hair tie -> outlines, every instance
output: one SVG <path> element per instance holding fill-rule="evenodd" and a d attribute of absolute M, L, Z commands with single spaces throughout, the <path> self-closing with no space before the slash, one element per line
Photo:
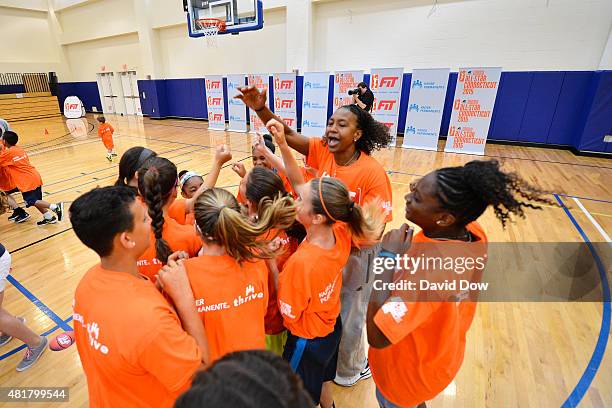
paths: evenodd
<path fill-rule="evenodd" d="M 325 203 L 323 199 L 322 192 L 322 185 L 323 177 L 320 177 L 319 180 L 319 195 L 320 201 L 325 212 L 328 218 L 330 218 L 332 221 L 337 222 L 337 220 L 333 217 L 331 215 L 327 209 Z"/>
<path fill-rule="evenodd" d="M 351 200 L 349 206 L 349 211 L 352 212 L 354 208 L 355 204 L 355 202 Z"/>

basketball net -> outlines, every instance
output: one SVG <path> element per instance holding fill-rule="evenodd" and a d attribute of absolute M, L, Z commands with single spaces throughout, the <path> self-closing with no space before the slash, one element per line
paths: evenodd
<path fill-rule="evenodd" d="M 226 25 L 224 21 L 220 19 L 216 18 L 204 18 L 196 20 L 196 21 L 203 35 L 207 41 L 207 46 L 210 48 L 217 48 L 217 41 L 218 35 L 220 31 L 224 31 Z"/>

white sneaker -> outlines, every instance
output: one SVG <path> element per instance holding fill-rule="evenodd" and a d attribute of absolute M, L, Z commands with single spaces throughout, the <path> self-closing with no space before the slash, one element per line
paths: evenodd
<path fill-rule="evenodd" d="M 366 365 L 364 369 L 356 376 L 352 378 L 348 379 L 336 376 L 336 378 L 332 381 L 338 385 L 348 387 L 354 386 L 358 382 L 369 378 L 372 376 L 368 361 L 366 361 Z"/>

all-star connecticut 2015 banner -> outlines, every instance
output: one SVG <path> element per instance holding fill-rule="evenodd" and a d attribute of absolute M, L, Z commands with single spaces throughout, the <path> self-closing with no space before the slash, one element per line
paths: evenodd
<path fill-rule="evenodd" d="M 445 152 L 451 152 L 484 155 L 486 142 L 502 70 L 501 66 L 494 68 L 460 68 L 454 97 L 452 114 L 445 148 Z"/>

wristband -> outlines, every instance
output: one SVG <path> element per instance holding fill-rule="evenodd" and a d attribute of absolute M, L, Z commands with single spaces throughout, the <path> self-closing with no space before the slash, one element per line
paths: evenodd
<path fill-rule="evenodd" d="M 378 253 L 378 257 L 382 257 L 394 259 L 397 257 L 397 254 L 383 249 Z"/>

